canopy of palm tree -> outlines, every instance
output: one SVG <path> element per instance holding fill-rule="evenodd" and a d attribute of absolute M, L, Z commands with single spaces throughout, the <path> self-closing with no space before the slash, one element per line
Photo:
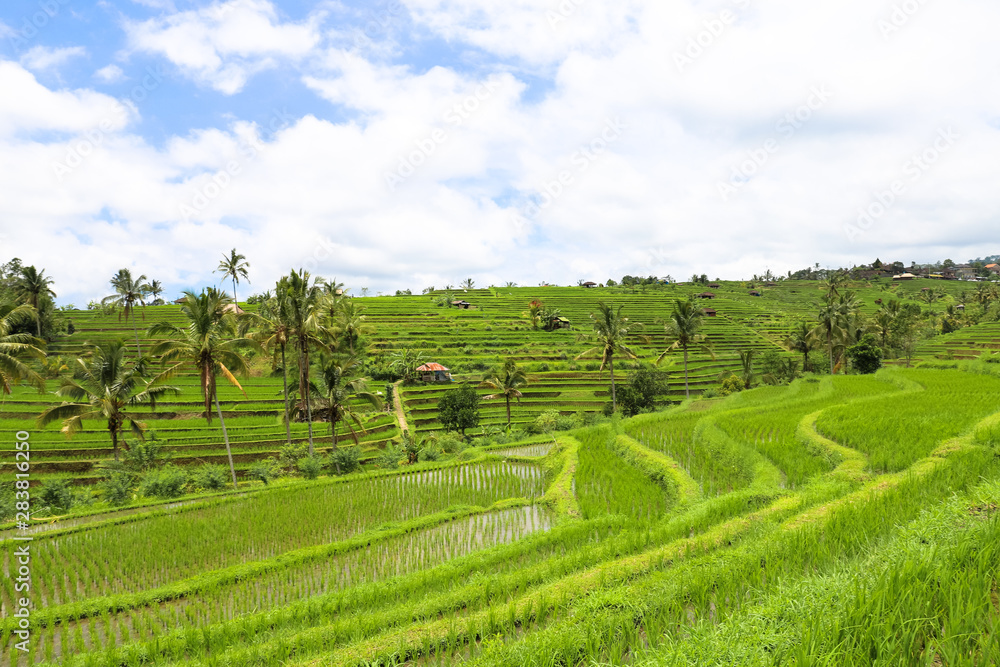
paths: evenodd
<path fill-rule="evenodd" d="M 20 359 L 24 357 L 45 359 L 45 353 L 41 348 L 44 344 L 43 340 L 24 333 L 12 333 L 13 328 L 19 324 L 37 320 L 38 315 L 34 307 L 24 304 L 0 312 L 0 364 L 0 391 L 5 394 L 10 394 L 14 385 L 24 380 L 41 391 L 45 390 L 45 381 L 40 375 Z"/>
<path fill-rule="evenodd" d="M 144 439 L 145 425 L 129 416 L 126 411 L 130 408 L 147 404 L 154 408 L 157 400 L 164 395 L 180 393 L 180 389 L 165 384 L 174 374 L 177 367 L 172 367 L 151 378 L 148 377 L 147 362 L 141 359 L 126 364 L 126 350 L 122 341 L 111 341 L 93 347 L 90 357 L 76 359 L 77 372 L 73 378 L 65 378 L 56 394 L 74 401 L 50 408 L 39 416 L 38 423 L 42 427 L 54 421 L 63 421 L 62 431 L 69 437 L 82 430 L 85 419 L 98 419 L 106 422 L 117 461 L 119 440 L 127 425 L 129 431 L 140 439 Z"/>

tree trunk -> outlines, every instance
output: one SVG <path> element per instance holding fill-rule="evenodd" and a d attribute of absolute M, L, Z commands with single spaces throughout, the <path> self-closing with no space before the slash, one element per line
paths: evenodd
<path fill-rule="evenodd" d="M 687 400 L 690 396 L 689 392 L 688 369 L 688 350 L 686 346 L 684 346 L 684 363 L 685 385 L 685 394 Z"/>
<path fill-rule="evenodd" d="M 285 419 L 287 444 L 291 446 L 290 425 L 290 414 L 288 394 L 287 371 L 286 363 L 285 344 L 281 344 L 281 353 L 283 377 L 283 390 L 285 414 Z"/>
<path fill-rule="evenodd" d="M 338 422 L 331 411 L 331 428 L 332 452 L 336 452 L 338 449 L 336 431 L 336 423 Z M 337 475 L 341 475 L 341 467 L 338 460 L 334 458 L 334 463 Z"/>
<path fill-rule="evenodd" d="M 828 349 L 829 357 L 830 375 L 834 375 L 833 349 L 832 342 L 832 331 L 828 331 Z"/>
<path fill-rule="evenodd" d="M 613 363 L 613 355 L 609 355 L 609 364 L 611 387 L 611 392 L 613 408 L 612 412 L 616 412 L 616 395 L 614 378 Z"/>
<path fill-rule="evenodd" d="M 511 422 L 510 398 L 508 395 L 505 395 L 506 405 L 507 421 L 508 431 L 512 423 Z"/>
<path fill-rule="evenodd" d="M 308 440 L 309 444 L 308 451 L 310 457 L 314 456 L 314 448 L 311 405 L 309 393 L 309 361 L 307 343 L 300 339 L 300 355 L 299 359 L 300 369 L 300 376 L 299 391 L 304 400 L 307 414 Z"/>
<path fill-rule="evenodd" d="M 141 351 L 139 343 L 139 339 L 137 329 L 133 314 L 133 324 L 136 343 L 137 349 L 137 354 L 140 359 L 141 357 Z"/>
<path fill-rule="evenodd" d="M 236 281 L 234 276 L 233 280 L 234 292 L 234 305 L 235 305 L 237 309 L 239 308 L 238 304 L 238 300 L 236 286 Z M 237 311 L 238 314 L 238 310 Z"/>
<path fill-rule="evenodd" d="M 119 459 L 118 444 L 118 434 L 113 422 L 109 422 L 109 428 L 111 435 L 113 445 L 114 455 L 114 459 L 117 463 Z"/>
<path fill-rule="evenodd" d="M 213 396 L 217 412 L 222 430 L 229 463 L 231 472 L 234 489 L 238 490 L 237 480 L 235 470 L 230 444 L 224 420 L 218 400 L 213 387 Z"/>

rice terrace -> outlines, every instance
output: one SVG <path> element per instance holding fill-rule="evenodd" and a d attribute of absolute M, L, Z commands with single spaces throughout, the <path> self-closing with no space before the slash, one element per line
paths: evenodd
<path fill-rule="evenodd" d="M 164 304 L 155 282 L 123 270 L 113 277 L 109 297 L 85 309 L 53 308 L 46 273 L 13 261 L 3 267 L 2 425 L 8 436 L 3 460 L 3 665 L 102 665 L 993 665 L 1000 659 L 1000 328 L 995 284 L 893 276 L 877 267 L 713 283 L 697 275 L 688 283 L 627 277 L 604 285 L 453 287 L 370 297 L 299 270 L 237 305 L 213 287 Z M 241 255 L 228 256 L 238 278 Z"/>

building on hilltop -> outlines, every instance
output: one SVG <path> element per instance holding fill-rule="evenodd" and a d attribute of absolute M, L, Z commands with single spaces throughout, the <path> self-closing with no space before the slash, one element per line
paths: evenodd
<path fill-rule="evenodd" d="M 697 295 L 696 296 L 697 298 L 710 299 L 714 299 L 716 295 L 714 293 L 710 292 L 704 292 Z"/>

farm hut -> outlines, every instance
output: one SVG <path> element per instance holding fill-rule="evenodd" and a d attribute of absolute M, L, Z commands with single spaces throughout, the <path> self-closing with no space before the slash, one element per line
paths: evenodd
<path fill-rule="evenodd" d="M 449 369 L 440 364 L 431 362 L 421 365 L 415 369 L 420 375 L 420 379 L 425 382 L 450 382 L 452 379 Z"/>
<path fill-rule="evenodd" d="M 233 314 L 237 315 L 244 314 L 245 311 L 236 304 L 230 303 L 223 307 L 223 312 L 227 314 Z"/>
<path fill-rule="evenodd" d="M 598 284 L 592 281 L 588 281 L 581 284 L 585 288 L 594 288 L 598 287 Z"/>
<path fill-rule="evenodd" d="M 571 323 L 569 319 L 565 317 L 559 316 L 551 319 L 549 328 L 550 330 L 561 329 L 571 329 Z"/>
<path fill-rule="evenodd" d="M 707 307 L 702 310 L 702 311 L 705 316 L 710 317 L 716 317 L 717 313 L 716 309 L 708 307 Z"/>
<path fill-rule="evenodd" d="M 469 302 L 462 300 L 451 301 L 451 306 L 464 309 L 468 309 L 472 306 Z"/>
<path fill-rule="evenodd" d="M 765 284 L 765 287 L 776 287 L 777 285 L 777 283 L 773 282 L 769 282 Z"/>
<path fill-rule="evenodd" d="M 181 305 L 185 303 L 186 303 L 186 298 L 182 297 L 177 299 L 173 301 L 173 304 L 177 305 Z"/>
<path fill-rule="evenodd" d="M 903 280 L 913 280 L 916 276 L 911 273 L 905 273 L 901 274 L 895 275 L 894 274 L 893 279 L 898 281 Z"/>
<path fill-rule="evenodd" d="M 877 305 L 881 305 L 883 304 L 883 300 L 880 298 L 875 300 L 875 304 Z"/>
<path fill-rule="evenodd" d="M 712 289 L 719 289 L 721 285 L 717 284 L 713 284 L 715 283 L 711 284 L 708 286 Z"/>
<path fill-rule="evenodd" d="M 751 290 L 749 293 L 750 296 L 758 297 L 762 296 L 760 292 L 756 290 Z"/>
<path fill-rule="evenodd" d="M 708 299 L 714 299 L 716 295 L 714 293 L 710 292 L 704 292 L 697 295 L 696 294 L 697 298 Z"/>
<path fill-rule="evenodd" d="M 965 305 L 963 304 L 959 304 L 954 307 L 958 310 L 964 311 L 965 309 Z"/>

